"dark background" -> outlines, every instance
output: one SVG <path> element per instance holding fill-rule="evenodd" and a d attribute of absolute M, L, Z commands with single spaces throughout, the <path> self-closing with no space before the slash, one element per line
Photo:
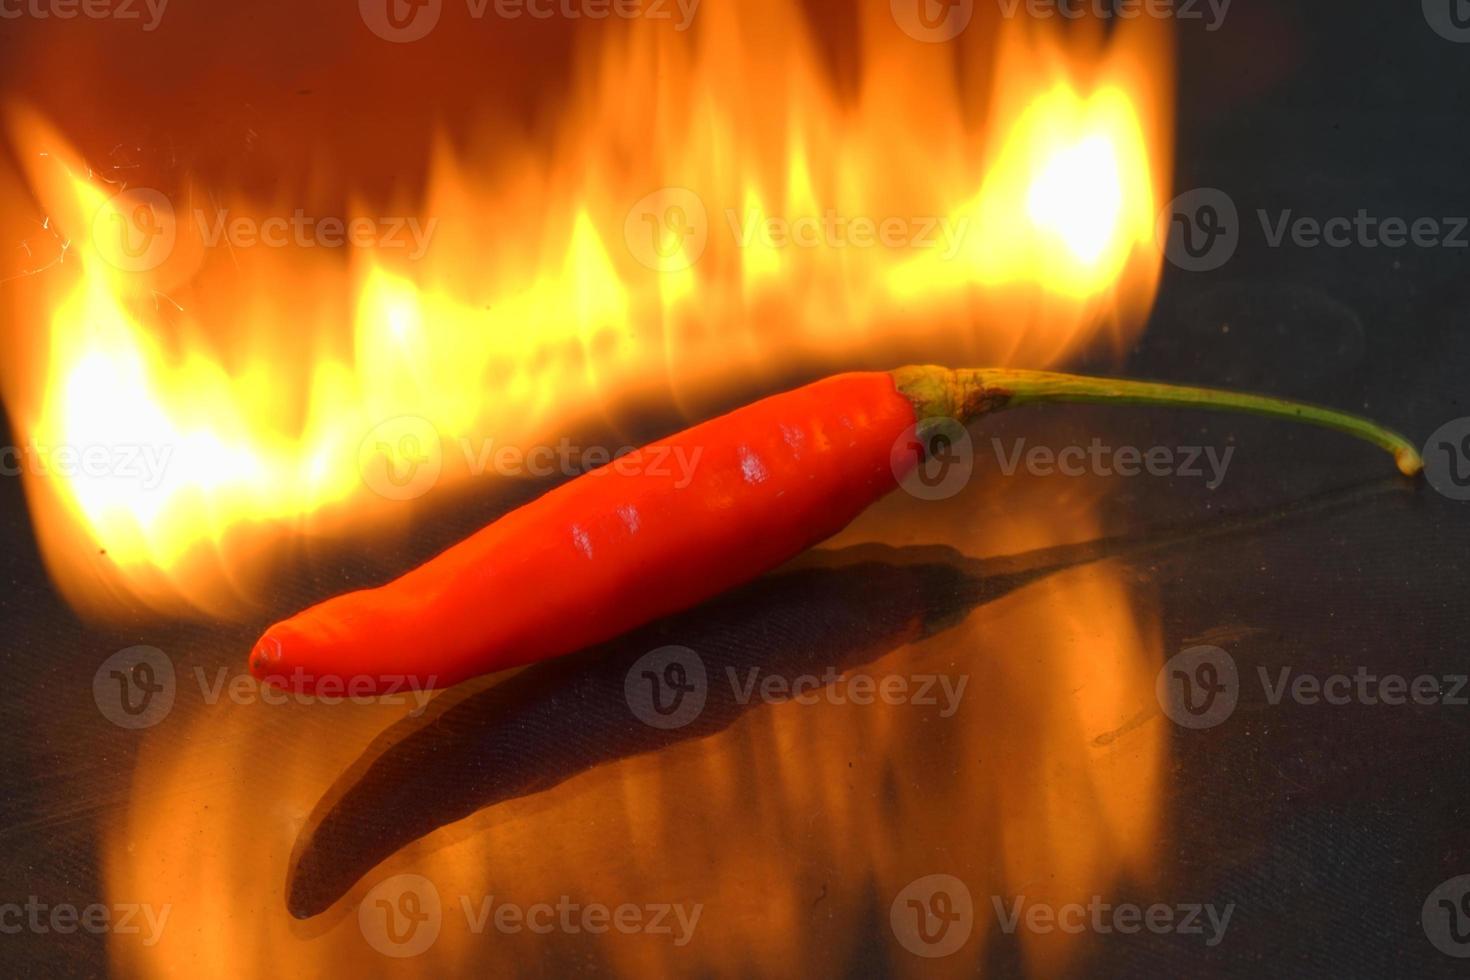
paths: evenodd
<path fill-rule="evenodd" d="M 1131 562 L 1128 574 L 1157 598 L 1166 656 L 1224 622 L 1248 626 L 1228 643 L 1245 679 L 1241 705 L 1228 724 L 1198 733 L 1170 727 L 1169 818 L 1159 849 L 1172 896 L 1238 905 L 1227 940 L 1212 950 L 1181 936 L 1089 937 L 1069 967 L 1076 975 L 1452 976 L 1465 967 L 1431 947 L 1420 924 L 1420 904 L 1441 880 L 1470 872 L 1470 707 L 1266 705 L 1254 680 L 1256 665 L 1351 673 L 1358 665 L 1409 676 L 1469 673 L 1464 565 L 1470 534 L 1466 508 L 1423 485 L 1336 512 Z M 1185 23 L 1179 31 L 1176 188 L 1219 187 L 1235 200 L 1244 222 L 1239 252 L 1220 270 L 1193 274 L 1169 267 L 1147 333 L 1122 367 L 1129 374 L 1260 389 L 1369 412 L 1417 438 L 1464 414 L 1470 357 L 1470 256 L 1465 248 L 1268 247 L 1254 218 L 1257 207 L 1322 218 L 1358 212 L 1412 219 L 1470 214 L 1465 174 L 1470 158 L 1470 44 L 1454 44 L 1431 31 L 1416 4 L 1235 2 L 1218 32 Z M 99 716 L 91 699 L 91 674 L 108 653 L 137 642 L 193 651 L 183 662 L 232 663 L 267 620 L 350 584 L 365 584 L 434 552 L 503 507 L 504 501 L 470 503 L 417 528 L 409 547 L 381 555 L 365 542 L 281 576 L 278 607 L 242 627 L 178 626 L 146 618 L 101 629 L 82 623 L 49 586 L 16 479 L 0 480 L 4 540 L 0 552 L 0 665 L 9 695 L 0 702 L 5 744 L 0 772 L 0 895 L 88 903 L 100 899 L 98 831 L 127 810 L 137 742 Z M 185 7 L 177 0 L 163 31 L 211 22 L 188 59 L 159 63 L 166 42 L 148 37 L 127 51 L 79 40 L 72 49 L 0 22 L 0 73 L 6 93 L 66 107 L 85 145 L 158 145 L 180 132 L 200 133 L 196 155 L 240 153 L 247 129 L 266 133 L 260 153 L 290 154 L 294 136 L 320 127 L 373 145 L 406 182 L 415 179 L 413 153 L 438 121 L 470 111 L 463 93 L 436 104 L 432 92 L 449 81 L 427 46 L 418 67 L 363 76 L 339 70 L 360 36 L 335 49 L 273 23 L 267 5 Z M 1275 424 L 1131 411 L 1057 410 L 1044 423 L 1085 440 L 1097 430 L 1123 431 L 1140 445 L 1233 441 L 1240 449 L 1229 480 L 1212 494 L 1189 480 L 1119 480 L 1104 501 L 1108 529 L 1116 534 L 1270 506 L 1379 475 L 1384 460 L 1335 438 Z M 82 976 L 108 972 L 102 936 L 0 936 L 0 959 L 9 975 Z M 548 52 L 541 81 L 511 72 L 487 49 L 478 67 L 500 99 L 476 102 L 476 113 L 535 101 L 526 91 L 556 76 L 558 52 Z M 884 973 L 888 896 L 874 895 L 869 941 L 834 974 Z M 986 975 L 1023 973 L 1018 945 L 1002 936 L 986 946 Z M 224 76 L 225 98 L 195 103 L 180 78 Z M 151 85 L 182 107 L 164 128 L 149 118 Z M 544 968 L 598 970 L 599 963 L 571 955 Z M 65 71 L 65 57 L 105 66 L 88 73 Z M 276 950 L 282 975 L 290 975 L 291 950 Z M 366 967 L 389 975 L 399 964 L 375 959 Z M 964 814 L 954 814 L 954 835 L 969 833 Z M 728 814 L 729 833 L 740 834 L 741 814 Z M 33 217 L 7 215 L 7 231 Z M 228 851 L 229 839 L 199 845 Z"/>

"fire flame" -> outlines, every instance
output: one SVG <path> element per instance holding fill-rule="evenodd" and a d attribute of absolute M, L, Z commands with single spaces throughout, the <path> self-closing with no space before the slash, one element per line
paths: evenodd
<path fill-rule="evenodd" d="M 94 613 L 141 601 L 160 610 L 229 614 L 251 598 L 273 541 L 390 529 L 427 487 L 400 485 L 426 460 L 442 488 L 481 474 L 483 446 L 547 443 L 629 403 L 675 406 L 692 418 L 782 376 L 923 360 L 1044 366 L 1138 327 L 1160 271 L 1153 226 L 1169 168 L 1169 47 L 1155 25 L 1131 23 L 1107 40 L 1084 28 L 1065 36 L 1014 21 L 975 25 L 948 45 L 923 44 L 901 32 L 884 3 L 863 6 L 860 83 L 850 92 L 834 83 L 793 4 L 709 1 L 688 35 L 649 21 L 600 32 L 578 63 L 583 76 L 547 148 L 501 137 L 492 155 L 438 146 L 424 193 L 395 211 L 354 209 L 374 247 L 328 250 L 287 223 L 301 203 L 256 200 L 222 187 L 143 188 L 102 180 L 46 121 L 18 107 L 10 115 L 32 192 L 61 248 L 56 262 L 15 290 L 16 322 L 41 324 L 42 335 L 0 362 L 0 390 L 20 439 L 38 453 L 96 454 L 96 467 L 27 465 L 26 486 L 48 567 L 71 602 Z"/>
<path fill-rule="evenodd" d="M 33 212 L 46 217 L 29 275 L 3 284 L 17 331 L 0 362 L 0 392 L 19 441 L 39 452 L 99 450 L 100 469 L 28 466 L 24 484 L 48 567 L 72 604 L 98 614 L 137 606 L 226 616 L 249 606 L 277 543 L 391 532 L 441 488 L 470 484 L 485 441 L 529 448 L 647 403 L 693 417 L 805 375 L 910 362 L 1047 366 L 1136 333 L 1158 282 L 1154 224 L 1169 174 L 1171 49 L 1157 22 L 1128 21 L 1106 38 L 1087 23 L 1060 30 L 982 15 L 947 44 L 927 44 L 903 32 L 886 1 L 861 5 L 857 81 L 836 81 L 797 7 L 781 0 L 706 0 L 690 33 L 643 21 L 587 32 L 571 94 L 548 134 L 488 133 L 493 151 L 445 135 L 423 187 L 395 202 L 362 201 L 346 217 L 365 221 L 371 247 L 323 248 L 321 226 L 300 240 L 290 218 L 314 205 L 184 180 L 154 188 L 93 171 L 54 124 L 19 106 L 9 112 Z M 385 704 L 316 706 L 201 701 L 183 669 L 173 714 L 141 737 L 125 812 L 101 820 L 100 863 L 109 898 L 170 911 L 157 945 L 109 936 L 111 966 L 127 975 L 328 973 L 346 965 L 438 975 L 472 966 L 543 972 L 550 951 L 609 972 L 809 974 L 880 955 L 898 972 L 974 974 L 998 943 L 990 896 L 1061 904 L 1153 881 L 1164 788 L 1165 735 L 1152 710 L 1160 631 L 1136 588 L 1106 563 L 1066 571 L 981 608 L 946 632 L 893 652 L 869 670 L 927 669 L 970 676 L 966 703 L 943 723 L 911 706 L 786 705 L 757 709 L 716 737 L 610 765 L 437 831 L 376 869 L 330 912 L 306 924 L 288 918 L 283 885 L 293 841 L 325 789 L 404 708 Z M 1082 491 L 1022 475 L 931 506 L 894 494 L 843 534 L 843 542 L 943 542 L 978 557 L 1096 536 L 1096 483 Z M 454 901 L 488 895 L 524 905 L 547 900 L 702 902 L 707 911 L 689 948 L 653 936 L 471 935 Z M 921 962 L 874 926 L 906 883 L 937 871 L 963 878 L 976 901 L 974 930 L 956 956 Z M 366 940 L 355 913 L 374 884 L 397 872 L 433 880 L 448 904 L 438 941 L 414 961 L 386 961 Z M 1029 972 L 1056 975 L 1088 940 L 1059 932 L 1015 937 Z M 241 649 L 170 650 L 180 664 L 242 664 Z M 121 450 L 153 450 L 156 471 L 120 473 Z M 282 248 L 246 244 L 230 225 L 238 219 L 255 240 L 284 234 Z"/>

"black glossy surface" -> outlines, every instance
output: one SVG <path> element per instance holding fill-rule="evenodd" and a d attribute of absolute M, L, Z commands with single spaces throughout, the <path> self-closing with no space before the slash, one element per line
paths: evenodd
<path fill-rule="evenodd" d="M 677 740 L 480 811 L 403 850 L 322 916 L 301 924 L 286 911 L 287 867 L 308 813 L 408 709 L 205 703 L 193 670 L 238 672 L 259 625 L 314 598 L 406 565 L 479 524 L 497 505 L 467 505 L 425 527 L 405 553 L 344 552 L 288 574 L 260 621 L 225 628 L 144 619 L 103 628 L 83 624 L 47 584 L 16 480 L 0 479 L 0 664 L 9 694 L 0 703 L 6 740 L 0 772 L 0 901 L 173 903 L 160 949 L 178 970 L 303 977 L 334 968 L 383 977 L 458 969 L 556 976 L 574 972 L 907 974 L 1284 976 L 1460 976 L 1466 967 L 1427 942 L 1420 907 L 1441 881 L 1470 872 L 1470 705 L 1270 704 L 1256 673 L 1470 675 L 1466 561 L 1470 510 L 1424 486 L 1369 495 L 1348 506 L 1078 569 L 1023 587 L 928 641 L 880 652 L 860 617 L 851 643 L 874 673 L 965 675 L 969 692 L 953 717 L 919 706 L 763 705 L 702 740 Z M 1208 274 L 1169 270 L 1146 336 L 1123 367 L 1129 374 L 1257 388 L 1372 412 L 1418 438 L 1470 410 L 1470 248 L 1269 248 L 1254 221 L 1257 207 L 1313 215 L 1451 216 L 1469 213 L 1470 49 L 1430 32 L 1417 4 L 1235 4 L 1220 31 L 1181 30 L 1176 188 L 1224 188 L 1249 224 L 1235 259 Z M 998 419 L 991 433 L 1084 444 L 1095 435 L 1139 445 L 1235 445 L 1229 477 L 1212 493 L 1192 479 L 1122 478 L 1084 491 L 1062 480 L 997 480 L 943 506 L 893 499 L 840 543 L 949 544 L 974 556 L 1036 544 L 1097 500 L 1101 532 L 1120 535 L 1266 509 L 1384 476 L 1386 460 L 1340 439 L 1270 423 L 1121 409 L 1056 409 Z M 525 905 L 568 894 L 583 902 L 703 902 L 703 920 L 687 948 L 652 937 L 467 934 L 460 916 L 421 960 L 387 959 L 363 942 L 355 911 L 369 884 L 398 873 L 427 874 L 446 897 L 491 894 Z M 1002 933 L 990 909 L 1021 894 L 1140 903 L 1235 903 L 1231 926 L 1216 947 L 1185 935 L 1084 935 L 1066 944 Z M 1161 716 L 1151 683 L 1162 659 L 1201 641 L 1227 649 L 1241 673 L 1240 705 L 1219 727 L 1186 731 Z M 110 653 L 137 643 L 166 650 L 181 680 L 174 714 L 145 734 L 115 728 L 93 703 L 92 674 Z M 968 946 L 945 960 L 919 961 L 895 942 L 888 909 L 905 883 L 938 872 L 966 882 L 980 917 Z M 0 937 L 7 975 L 102 975 L 110 969 L 104 936 L 22 933 Z M 472 787 L 444 765 L 367 815 L 385 836 L 460 807 Z M 113 118 L 91 111 L 88 137 L 107 144 L 147 114 L 134 98 Z M 291 43 L 289 31 L 259 74 L 292 77 L 321 53 Z M 710 624 L 685 620 L 688 636 L 663 625 L 660 640 L 694 646 Z M 152 954 L 133 945 L 112 968 L 138 971 Z M 788 607 L 771 615 L 769 643 L 791 632 Z M 222 108 L 231 133 L 246 115 L 244 95 Z M 614 711 L 615 684 L 584 695 Z M 26 80 L 10 70 L 5 89 L 24 93 Z M 553 671 L 543 693 L 566 695 Z M 742 628 L 761 632 L 759 605 Z"/>

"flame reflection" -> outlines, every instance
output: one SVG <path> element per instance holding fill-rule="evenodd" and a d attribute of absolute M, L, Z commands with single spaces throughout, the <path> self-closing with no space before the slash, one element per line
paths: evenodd
<path fill-rule="evenodd" d="M 996 943 L 1016 943 L 1030 974 L 1052 975 L 1076 963 L 1087 938 L 1060 933 L 999 935 L 993 901 L 1082 902 L 1152 881 L 1168 729 L 1157 723 L 1152 681 L 1163 656 L 1151 604 L 1113 563 L 1064 570 L 973 609 L 947 630 L 900 646 L 858 671 L 876 676 L 939 674 L 967 679 L 957 710 L 906 704 L 762 704 L 712 736 L 598 767 L 538 793 L 498 804 L 426 835 L 375 868 L 329 911 L 300 923 L 287 914 L 287 871 L 297 839 L 322 794 L 407 707 L 220 705 L 182 710 L 151 732 L 139 758 L 129 818 L 108 835 L 104 864 L 109 894 L 173 905 L 172 926 L 157 947 L 114 941 L 113 962 L 126 974 L 165 976 L 182 969 L 247 976 L 277 973 L 285 961 L 304 975 L 342 968 L 426 976 L 486 967 L 510 975 L 578 969 L 621 975 L 814 975 L 880 955 L 896 973 L 974 975 Z M 1094 537 L 1097 489 L 1018 479 L 977 487 L 944 506 L 896 499 L 863 519 L 840 543 L 942 541 L 975 554 L 1000 554 Z M 701 918 L 684 946 L 665 935 L 472 929 L 486 896 L 502 903 L 699 904 Z M 937 872 L 965 881 L 974 901 L 974 926 L 959 951 L 939 961 L 915 958 L 889 928 L 889 905 L 911 881 Z M 428 947 L 403 961 L 386 957 L 359 918 L 400 875 L 423 876 L 439 896 L 438 934 Z M 414 820 L 412 800 L 368 819 Z"/>

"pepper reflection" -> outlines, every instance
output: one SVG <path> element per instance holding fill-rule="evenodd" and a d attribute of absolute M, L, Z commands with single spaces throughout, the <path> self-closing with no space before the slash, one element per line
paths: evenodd
<path fill-rule="evenodd" d="M 166 722 L 146 731 L 126 816 L 107 822 L 103 856 L 109 899 L 173 906 L 168 930 L 154 947 L 111 936 L 108 952 L 119 974 L 168 977 L 183 963 L 196 972 L 275 978 L 285 956 L 300 973 L 434 976 L 490 969 L 501 975 L 808 975 L 885 972 L 1057 975 L 1078 964 L 1086 936 L 1021 932 L 1002 940 L 993 898 L 1049 904 L 1167 894 L 1169 737 L 1154 691 L 1164 649 L 1150 579 L 1170 543 L 1192 556 L 1212 537 L 1277 522 L 1279 515 L 1096 545 L 1067 545 L 1099 536 L 1098 501 L 1106 487 L 1017 478 L 974 482 L 969 493 L 919 506 L 894 494 L 821 552 L 701 612 L 713 617 L 697 634 L 666 623 L 623 651 L 622 672 L 591 654 L 440 694 L 423 719 L 400 723 L 413 701 L 343 705 L 179 702 Z M 755 661 L 759 649 L 772 657 L 760 671 L 790 676 L 806 664 L 877 677 L 939 675 L 968 679 L 957 712 L 941 718 L 944 705 L 733 702 L 722 667 Z M 496 907 L 577 904 L 701 907 L 689 943 L 649 934 L 506 931 L 482 914 L 492 897 Z M 714 696 L 683 728 L 657 730 L 634 716 L 625 694 L 626 668 L 669 642 L 699 651 Z M 923 959 L 906 941 L 919 923 L 907 900 L 961 914 L 941 940 L 953 955 Z M 363 928 L 387 909 L 437 915 L 438 933 L 422 927 L 407 947 Z M 239 651 L 227 645 L 197 656 L 229 664 Z M 1293 508 L 1298 513 L 1363 498 L 1362 493 Z M 971 555 L 1023 555 L 972 562 L 939 543 Z M 304 922 L 287 911 L 330 906 Z M 402 885 L 424 884 L 416 906 Z"/>
<path fill-rule="evenodd" d="M 781 702 L 905 700 L 914 705 L 935 705 L 941 718 L 954 714 L 969 675 L 905 673 L 903 662 L 888 662 L 883 680 L 845 694 L 833 689 L 849 672 L 956 625 L 974 609 L 1060 571 L 1107 558 L 1138 555 L 1179 543 L 1250 530 L 1273 519 L 1265 516 L 1043 550 L 1003 559 L 974 560 L 949 547 L 865 545 L 811 553 L 797 565 L 573 657 L 537 664 L 494 686 L 439 697 L 422 717 L 407 719 L 389 729 L 319 804 L 293 856 L 287 897 L 292 914 L 303 919 L 323 912 L 374 866 L 412 841 L 489 806 L 549 789 L 589 769 L 723 731 L 748 711 Z M 1356 501 L 1382 485 L 1307 500 L 1283 513 L 1315 512 Z"/>

